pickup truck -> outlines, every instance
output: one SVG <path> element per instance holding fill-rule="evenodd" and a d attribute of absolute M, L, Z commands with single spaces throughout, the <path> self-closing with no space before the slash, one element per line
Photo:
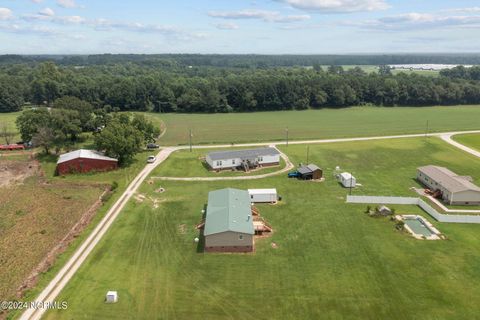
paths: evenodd
<path fill-rule="evenodd" d="M 300 177 L 300 173 L 297 171 L 292 171 L 294 172 L 289 172 L 288 174 L 288 178 L 296 178 Z"/>

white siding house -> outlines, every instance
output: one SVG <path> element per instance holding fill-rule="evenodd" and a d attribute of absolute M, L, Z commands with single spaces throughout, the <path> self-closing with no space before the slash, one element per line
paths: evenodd
<path fill-rule="evenodd" d="M 451 205 L 480 205 L 480 187 L 479 187 L 472 183 L 471 177 L 465 176 L 459 176 L 445 167 L 433 166 L 431 165 L 418 168 L 417 171 L 417 180 L 419 181 L 433 191 L 439 190 L 442 194 L 442 199 L 447 203 Z"/>
<path fill-rule="evenodd" d="M 273 188 L 271 189 L 248 189 L 248 194 L 249 192 L 251 202 L 256 203 L 276 203 L 278 199 L 277 190 Z"/>
<path fill-rule="evenodd" d="M 280 153 L 277 149 L 268 147 L 270 148 L 262 148 L 243 150 L 226 151 L 212 152 L 206 155 L 206 161 L 213 170 L 231 169 L 246 166 L 249 168 L 261 166 L 265 166 L 278 165 L 280 162 Z"/>

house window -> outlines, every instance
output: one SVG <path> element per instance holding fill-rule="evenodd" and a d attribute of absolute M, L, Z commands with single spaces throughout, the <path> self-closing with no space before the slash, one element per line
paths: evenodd
<path fill-rule="evenodd" d="M 258 157 L 258 161 L 261 162 L 263 161 L 263 157 Z"/>
<path fill-rule="evenodd" d="M 235 165 L 235 161 L 236 163 L 235 159 L 232 159 L 232 164 Z"/>
<path fill-rule="evenodd" d="M 239 235 L 239 240 L 243 240 L 243 235 Z"/>
<path fill-rule="evenodd" d="M 217 161 L 216 164 L 217 166 L 221 166 L 222 165 L 222 161 Z"/>
<path fill-rule="evenodd" d="M 252 195 L 250 195 L 251 199 L 253 199 L 255 197 Z"/>

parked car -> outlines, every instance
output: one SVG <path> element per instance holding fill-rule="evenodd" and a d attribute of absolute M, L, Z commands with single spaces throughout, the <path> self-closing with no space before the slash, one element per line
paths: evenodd
<path fill-rule="evenodd" d="M 148 143 L 147 145 L 147 149 L 158 149 L 160 146 L 158 144 L 152 143 Z"/>
<path fill-rule="evenodd" d="M 297 171 L 292 171 L 294 172 L 289 172 L 288 174 L 288 178 L 296 178 L 300 177 L 300 173 Z"/>
<path fill-rule="evenodd" d="M 152 155 L 150 155 L 147 159 L 147 163 L 154 163 L 156 161 L 156 157 Z"/>

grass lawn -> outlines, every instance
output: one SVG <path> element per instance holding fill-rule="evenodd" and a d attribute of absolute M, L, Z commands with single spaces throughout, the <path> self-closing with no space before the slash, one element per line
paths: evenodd
<path fill-rule="evenodd" d="M 247 175 L 257 175 L 274 172 L 280 170 L 285 167 L 285 161 L 281 158 L 281 162 L 279 166 L 266 167 L 257 170 L 253 170 L 248 173 L 240 170 L 236 171 L 226 170 L 218 172 L 210 171 L 208 165 L 205 161 L 204 158 L 207 153 L 214 151 L 224 150 L 224 148 L 218 149 L 193 149 L 191 153 L 189 150 L 180 150 L 173 153 L 162 165 L 158 167 L 152 172 L 152 176 L 179 177 L 215 177 Z M 233 150 L 237 148 L 225 149 L 226 150 Z"/>
<path fill-rule="evenodd" d="M 15 122 L 16 118 L 22 113 L 20 112 L 13 112 L 11 113 L 0 113 L 0 128 L 4 122 L 5 123 L 6 123 L 10 131 L 12 131 L 16 133 L 15 137 L 11 140 L 14 142 L 21 140 L 21 138 L 17 130 Z M 0 140 L 0 144 L 5 144 L 6 142 L 2 137 Z"/>
<path fill-rule="evenodd" d="M 394 223 L 384 218 L 369 218 L 363 212 L 366 206 L 345 204 L 346 189 L 341 188 L 332 178 L 333 168 L 338 165 L 353 172 L 363 186 L 354 194 L 385 195 L 413 195 L 409 187 L 418 185 L 414 180 L 416 167 L 430 163 L 447 166 L 459 173 L 480 177 L 480 160 L 462 152 L 435 138 L 314 145 L 310 146 L 310 159 L 325 169 L 327 181 L 320 183 L 299 181 L 280 176 L 255 181 L 177 182 L 161 181 L 166 191 L 160 195 L 154 192 L 158 185 L 142 184 L 140 191 L 161 201 L 157 210 L 149 199 L 142 202 L 131 201 L 101 242 L 57 299 L 69 301 L 69 309 L 62 311 L 48 311 L 46 319 L 321 319 L 474 319 L 480 312 L 480 305 L 471 302 L 471 297 L 480 296 L 480 239 L 479 226 L 438 223 L 426 216 L 450 240 L 440 241 L 420 241 L 394 229 Z M 209 191 L 227 186 L 241 188 L 276 187 L 285 200 L 277 206 L 259 205 L 260 211 L 275 230 L 271 238 L 257 240 L 255 254 L 199 254 L 193 240 L 198 234 L 193 225 L 198 222 Z M 303 159 L 306 146 L 291 146 L 283 148 L 295 163 Z M 107 306 L 103 301 L 107 290 L 119 290 L 119 303 Z M 424 215 L 416 206 L 395 206 L 399 214 L 411 213 Z M 270 247 L 273 240 L 279 248 Z"/>
<path fill-rule="evenodd" d="M 475 149 L 479 151 L 480 151 L 480 134 L 464 134 L 462 135 L 456 135 L 452 137 L 452 139 L 471 148 Z"/>
<path fill-rule="evenodd" d="M 479 129 L 480 106 L 456 106 L 454 107 L 394 107 L 390 108 L 370 107 L 359 107 L 340 109 L 332 109 L 297 111 L 267 112 L 226 114 L 149 114 L 153 117 L 159 117 L 166 123 L 167 131 L 160 140 L 160 144 L 167 145 L 188 144 L 189 129 L 193 129 L 193 144 L 222 143 L 285 140 L 286 136 L 285 128 L 289 127 L 289 138 L 293 140 L 386 135 L 395 134 L 422 133 L 426 131 L 426 122 L 429 121 L 429 128 L 430 132 L 461 130 L 470 130 Z"/>

